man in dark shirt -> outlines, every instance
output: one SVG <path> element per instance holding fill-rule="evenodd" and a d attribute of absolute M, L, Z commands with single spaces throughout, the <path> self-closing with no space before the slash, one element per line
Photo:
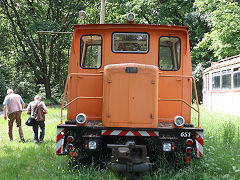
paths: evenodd
<path fill-rule="evenodd" d="M 40 138 L 40 142 L 42 143 L 45 135 L 45 114 L 49 113 L 48 112 L 47 108 L 44 102 L 42 100 L 41 102 L 41 97 L 38 95 L 37 94 L 34 98 L 34 101 L 33 101 L 28 104 L 27 111 L 26 113 L 31 115 L 30 116 L 36 120 L 35 124 L 33 126 L 34 142 L 35 144 L 39 142 L 39 140 Z M 40 137 L 39 139 L 38 137 L 38 127 L 40 127 Z"/>

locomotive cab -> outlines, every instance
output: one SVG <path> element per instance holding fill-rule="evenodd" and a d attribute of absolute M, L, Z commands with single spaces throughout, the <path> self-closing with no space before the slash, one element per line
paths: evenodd
<path fill-rule="evenodd" d="M 156 116 L 157 122 L 173 122 L 176 116 L 182 116 L 187 124 L 191 122 L 191 109 L 186 104 L 191 104 L 192 80 L 191 76 L 192 70 L 191 65 L 190 52 L 188 40 L 188 28 L 176 26 L 171 27 L 167 26 L 127 24 L 119 25 L 75 25 L 74 36 L 70 58 L 68 71 L 70 76 L 68 91 L 68 103 L 78 97 L 89 97 L 88 99 L 80 99 L 68 106 L 68 120 L 74 119 L 79 112 L 87 114 L 88 120 L 101 120 L 111 112 L 103 112 L 107 110 L 104 106 L 105 99 L 111 94 L 104 94 L 104 86 L 103 80 L 105 77 L 106 66 L 112 65 L 111 67 L 127 63 L 149 65 L 157 69 L 158 78 L 155 79 L 158 91 L 153 100 L 157 101 L 155 109 L 149 116 Z M 126 91 L 118 88 L 114 90 L 116 95 L 111 97 L 116 104 L 130 94 L 127 91 L 134 91 L 131 98 L 134 98 L 135 94 L 140 94 L 136 100 L 145 97 L 146 99 L 153 94 L 148 92 L 144 88 L 136 87 L 132 86 L 131 88 L 125 84 Z M 119 78 L 116 82 L 112 83 L 112 86 L 118 83 L 124 83 L 127 78 L 135 76 L 140 82 L 144 76 L 138 73 L 125 73 L 119 74 Z M 140 114 L 145 111 L 138 108 L 136 114 Z M 128 124 L 116 125 L 114 126 L 129 127 Z M 89 99 L 91 97 L 102 97 L 102 99 Z M 129 109 L 127 110 L 121 114 L 127 116 Z M 145 100 L 140 100 L 143 108 Z M 80 74 L 85 72 L 85 76 Z M 157 127 L 156 124 L 151 127 Z M 119 108 L 115 107 L 114 111 Z M 78 77 L 75 73 L 79 73 Z"/>

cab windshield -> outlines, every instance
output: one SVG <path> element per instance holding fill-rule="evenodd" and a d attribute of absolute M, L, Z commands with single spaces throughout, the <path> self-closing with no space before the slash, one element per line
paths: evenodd
<path fill-rule="evenodd" d="M 149 49 L 149 43 L 148 45 L 149 39 L 149 35 L 146 33 L 131 33 L 119 32 L 117 33 L 113 33 L 112 40 L 112 51 L 116 53 L 147 53 Z"/>

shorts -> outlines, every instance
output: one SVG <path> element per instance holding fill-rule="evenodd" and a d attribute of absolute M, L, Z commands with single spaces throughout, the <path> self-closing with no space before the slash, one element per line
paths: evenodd
<path fill-rule="evenodd" d="M 22 111 L 16 111 L 18 112 L 14 112 L 8 115 L 9 123 L 9 124 L 13 124 L 13 123 L 16 118 L 16 123 L 17 127 L 21 126 L 21 117 Z"/>

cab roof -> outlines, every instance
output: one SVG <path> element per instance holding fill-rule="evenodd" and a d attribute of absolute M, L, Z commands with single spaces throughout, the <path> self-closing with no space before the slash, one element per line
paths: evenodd
<path fill-rule="evenodd" d="M 129 28 L 134 29 L 134 28 L 139 29 L 146 29 L 150 30 L 157 29 L 167 30 L 184 31 L 189 31 L 189 27 L 184 26 L 168 25 L 164 25 L 146 24 L 81 24 L 77 24 L 75 25 L 74 26 L 74 30 L 81 29 L 125 29 Z"/>

